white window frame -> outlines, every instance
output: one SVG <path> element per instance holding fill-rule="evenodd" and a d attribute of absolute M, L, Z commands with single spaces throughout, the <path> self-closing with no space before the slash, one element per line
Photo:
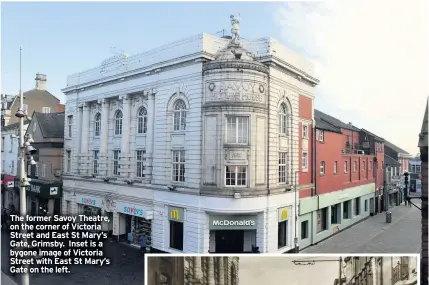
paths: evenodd
<path fill-rule="evenodd" d="M 343 166 L 344 173 L 348 173 L 348 162 L 346 161 L 344 161 Z"/>
<path fill-rule="evenodd" d="M 145 176 L 144 171 L 145 173 L 146 161 L 146 150 L 136 150 L 136 177 L 140 178 L 144 178 Z"/>
<path fill-rule="evenodd" d="M 302 127 L 302 138 L 307 139 L 308 139 L 309 135 L 308 137 L 309 134 L 308 133 L 308 124 L 303 124 Z"/>
<path fill-rule="evenodd" d="M 73 134 L 72 131 L 74 130 L 72 129 L 73 123 L 73 116 L 71 115 L 70 114 L 67 118 L 67 122 L 68 132 L 67 134 L 69 138 L 71 138 Z"/>
<path fill-rule="evenodd" d="M 99 113 L 97 113 L 94 118 L 94 135 L 95 137 L 99 137 L 101 134 L 101 114 Z"/>
<path fill-rule="evenodd" d="M 186 104 L 182 99 L 178 99 L 174 104 L 173 117 L 173 131 L 185 131 L 186 129 L 186 114 L 187 110 L 186 108 Z"/>
<path fill-rule="evenodd" d="M 338 161 L 334 161 L 334 170 L 333 174 L 337 174 L 338 168 Z"/>
<path fill-rule="evenodd" d="M 419 165 L 415 165 L 415 170 L 417 174 L 421 174 L 421 166 Z"/>
<path fill-rule="evenodd" d="M 302 152 L 301 159 L 302 169 L 304 170 L 308 170 L 308 152 L 304 151 L 306 152 Z"/>
<path fill-rule="evenodd" d="M 143 134 L 147 133 L 147 124 L 148 118 L 147 109 L 143 106 L 140 108 L 139 109 L 137 115 L 137 133 L 139 134 Z"/>
<path fill-rule="evenodd" d="M 41 173 L 41 177 L 46 177 L 46 165 L 44 162 L 42 165 Z"/>
<path fill-rule="evenodd" d="M 120 166 L 119 164 L 121 152 L 120 150 L 113 150 L 113 159 L 112 170 L 112 174 L 115 176 L 119 176 L 120 174 Z"/>
<path fill-rule="evenodd" d="M 320 175 L 325 175 L 325 161 L 322 161 L 320 164 Z"/>
<path fill-rule="evenodd" d="M 51 113 L 51 108 L 49 107 L 42 107 L 42 113 Z"/>
<path fill-rule="evenodd" d="M 114 135 L 117 136 L 122 135 L 123 121 L 123 115 L 122 111 L 118 110 L 115 112 L 114 123 Z"/>
<path fill-rule="evenodd" d="M 171 178 L 173 182 L 178 182 L 182 183 L 185 182 L 186 164 L 186 155 L 184 150 L 173 150 L 172 153 L 172 174 Z M 183 175 L 181 175 L 181 171 L 183 168 Z M 177 162 L 176 160 L 177 157 Z"/>
<path fill-rule="evenodd" d="M 319 130 L 319 138 L 318 138 L 320 142 L 324 142 L 324 131 L 323 130 Z"/>
<path fill-rule="evenodd" d="M 289 111 L 285 103 L 283 103 L 280 105 L 279 116 L 279 133 L 288 136 L 289 134 Z"/>
<path fill-rule="evenodd" d="M 98 168 L 99 152 L 99 150 L 94 150 L 93 153 L 93 174 L 97 174 L 99 173 Z"/>
<path fill-rule="evenodd" d="M 225 187 L 241 187 L 239 188 L 247 187 L 248 181 L 248 167 L 245 165 L 228 165 L 223 169 L 225 169 L 224 180 Z M 230 168 L 232 169 L 230 170 L 235 170 L 228 173 L 234 174 L 234 178 L 235 183 L 234 185 L 232 184 L 228 185 L 227 180 L 228 182 L 227 175 L 227 169 Z M 245 173 L 245 180 L 244 178 L 245 184 L 243 185 L 238 185 L 238 180 L 239 182 L 238 175 L 244 173 Z M 239 172 L 240 168 L 244 168 L 245 170 L 245 172 Z M 232 180 L 232 179 L 233 178 L 229 179 Z M 242 180 L 241 178 L 240 181 Z"/>
<path fill-rule="evenodd" d="M 278 168 L 279 182 L 280 184 L 284 184 L 288 183 L 288 179 L 287 181 L 288 175 L 288 166 L 287 168 L 288 162 L 288 153 L 286 152 L 279 152 L 279 164 Z"/>
<path fill-rule="evenodd" d="M 250 121 L 249 116 L 227 116 L 226 119 L 226 125 L 225 129 L 226 135 L 225 140 L 226 144 L 241 145 L 248 145 L 249 143 L 249 134 L 250 132 L 249 127 L 249 123 Z M 235 129 L 234 141 L 229 141 L 228 130 L 232 128 L 236 128 Z M 240 134 L 239 127 L 240 123 L 243 127 Z"/>
<path fill-rule="evenodd" d="M 71 150 L 66 150 L 66 171 L 67 173 L 71 173 Z"/>

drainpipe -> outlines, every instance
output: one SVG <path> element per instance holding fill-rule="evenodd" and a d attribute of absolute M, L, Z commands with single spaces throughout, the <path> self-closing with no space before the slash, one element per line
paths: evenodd
<path fill-rule="evenodd" d="M 270 152 L 269 154 L 270 146 L 270 117 L 269 96 L 271 87 L 270 82 L 270 75 L 267 75 L 268 79 L 267 80 L 268 86 L 267 95 L 266 97 L 268 109 L 267 114 L 267 125 L 266 152 L 266 194 L 267 192 L 266 199 L 266 206 L 267 220 L 266 224 L 268 224 L 269 220 L 268 215 L 269 215 L 270 183 L 269 181 L 270 177 L 269 173 L 270 165 Z M 263 252 L 268 252 L 269 245 L 268 238 L 268 231 L 266 227 L 264 225 L 265 232 L 264 237 L 265 235 L 265 248 Z M 256 242 L 255 246 L 257 246 L 257 240 Z"/>
<path fill-rule="evenodd" d="M 313 187 L 312 196 L 318 195 L 317 194 L 317 187 L 316 189 L 317 184 L 316 171 L 317 161 L 316 150 L 317 146 L 316 137 L 316 130 L 314 120 L 313 121 L 313 130 L 312 149 L 312 166 L 313 164 L 312 173 L 312 181 Z"/>
<path fill-rule="evenodd" d="M 298 212 L 297 201 L 298 203 L 298 189 L 296 185 L 297 180 L 296 178 L 298 173 L 300 173 L 299 169 L 298 171 L 295 171 L 294 179 L 295 177 L 294 188 L 295 194 L 294 192 L 295 200 L 295 206 L 294 217 L 295 215 L 294 224 L 294 252 L 297 253 L 298 253 L 298 243 L 297 230 Z"/>

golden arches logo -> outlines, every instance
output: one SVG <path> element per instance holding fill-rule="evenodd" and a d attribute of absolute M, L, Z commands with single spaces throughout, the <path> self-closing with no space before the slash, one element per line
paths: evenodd
<path fill-rule="evenodd" d="M 281 216 L 280 214 L 281 220 L 287 220 L 288 218 L 288 213 L 287 209 L 282 209 L 281 212 Z"/>
<path fill-rule="evenodd" d="M 170 214 L 170 218 L 172 219 L 179 220 L 180 218 L 179 211 L 176 209 L 172 209 L 174 210 L 171 210 Z"/>

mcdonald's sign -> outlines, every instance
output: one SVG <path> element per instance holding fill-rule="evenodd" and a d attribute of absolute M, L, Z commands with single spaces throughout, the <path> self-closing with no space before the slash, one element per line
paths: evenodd
<path fill-rule="evenodd" d="M 289 216 L 288 209 L 285 207 L 278 209 L 278 216 L 279 222 L 282 222 L 288 220 Z"/>
<path fill-rule="evenodd" d="M 168 218 L 170 221 L 183 222 L 184 220 L 184 210 L 183 208 L 175 207 L 170 207 L 169 205 L 168 210 Z"/>

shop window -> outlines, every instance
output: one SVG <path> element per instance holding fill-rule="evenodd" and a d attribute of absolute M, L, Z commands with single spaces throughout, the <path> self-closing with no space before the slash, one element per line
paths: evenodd
<path fill-rule="evenodd" d="M 331 206 L 331 224 L 339 224 L 340 222 L 340 216 L 341 204 L 336 204 Z"/>
<path fill-rule="evenodd" d="M 173 151 L 172 156 L 172 180 L 176 182 L 184 182 L 185 180 L 185 175 L 184 177 L 185 171 L 185 151 L 179 150 L 181 151 Z"/>
<path fill-rule="evenodd" d="M 145 107 L 141 107 L 138 112 L 138 120 L 137 133 L 139 134 L 143 134 L 147 132 L 147 119 L 148 121 L 147 115 L 147 111 Z"/>
<path fill-rule="evenodd" d="M 368 200 L 365 200 L 364 205 L 364 209 L 366 213 L 368 210 Z"/>
<path fill-rule="evenodd" d="M 98 174 L 98 164 L 99 154 L 99 150 L 95 150 L 94 152 L 93 150 L 93 174 Z"/>
<path fill-rule="evenodd" d="M 225 185 L 229 187 L 233 186 L 240 187 L 246 187 L 247 183 L 247 166 L 226 166 L 225 169 Z"/>
<path fill-rule="evenodd" d="M 145 156 L 146 152 L 145 150 L 137 150 L 136 153 L 136 168 L 137 166 L 136 176 L 139 178 L 144 178 L 145 164 L 145 160 L 146 160 Z"/>
<path fill-rule="evenodd" d="M 287 152 L 280 152 L 279 155 L 279 183 L 287 183 Z"/>
<path fill-rule="evenodd" d="M 359 197 L 357 198 L 355 198 L 354 208 L 355 210 L 354 212 L 355 216 L 361 215 L 360 214 L 360 210 L 361 204 L 360 202 L 361 198 Z"/>
<path fill-rule="evenodd" d="M 113 175 L 117 175 L 116 176 L 120 175 L 119 168 L 119 163 L 120 155 L 121 151 L 119 150 L 114 150 L 113 153 Z"/>
<path fill-rule="evenodd" d="M 304 239 L 308 238 L 308 221 L 305 221 L 301 222 L 301 239 Z"/>
<path fill-rule="evenodd" d="M 349 201 L 344 201 L 343 204 L 343 218 L 346 219 L 350 219 L 351 217 L 351 200 L 347 200 Z"/>
<path fill-rule="evenodd" d="M 319 210 L 318 209 L 317 216 L 317 232 L 319 233 L 323 231 L 327 230 L 328 226 L 328 207 L 326 207 Z"/>
<path fill-rule="evenodd" d="M 288 221 L 286 220 L 279 223 L 278 224 L 278 248 L 282 248 L 286 246 L 287 246 L 287 231 Z"/>
<path fill-rule="evenodd" d="M 247 145 L 249 140 L 248 137 L 249 117 L 243 116 L 233 116 L 235 117 L 230 116 L 232 117 L 227 117 L 226 132 L 226 143 L 229 144 L 234 144 Z"/>
<path fill-rule="evenodd" d="M 183 244 L 184 224 L 181 222 L 174 221 L 170 221 L 170 248 L 178 250 L 183 251 Z"/>
<path fill-rule="evenodd" d="M 94 136 L 99 137 L 101 132 L 101 115 L 102 114 L 98 113 L 95 115 L 94 132 Z"/>
<path fill-rule="evenodd" d="M 186 105 L 184 101 L 180 99 L 175 102 L 174 108 L 173 123 L 174 132 L 175 131 L 185 131 L 186 129 Z"/>

